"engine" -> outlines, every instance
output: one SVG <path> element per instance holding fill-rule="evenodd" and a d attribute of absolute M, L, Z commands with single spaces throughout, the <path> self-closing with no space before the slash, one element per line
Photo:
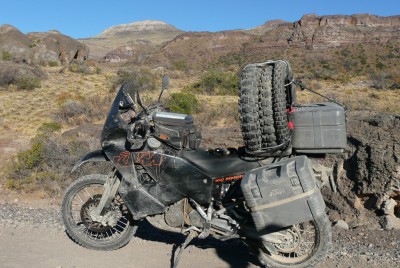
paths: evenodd
<path fill-rule="evenodd" d="M 164 214 L 152 216 L 147 218 L 152 225 L 158 228 L 169 231 L 180 232 L 186 229 L 195 227 L 195 229 L 201 232 L 207 232 L 219 238 L 230 237 L 236 233 L 238 228 L 238 223 L 227 214 L 225 207 L 217 211 L 213 209 L 206 210 L 213 212 L 208 214 L 212 217 L 209 221 L 205 216 L 207 212 L 197 204 L 191 204 L 188 199 L 182 199 L 181 201 L 169 206 Z M 205 213 L 199 213 L 199 209 Z"/>

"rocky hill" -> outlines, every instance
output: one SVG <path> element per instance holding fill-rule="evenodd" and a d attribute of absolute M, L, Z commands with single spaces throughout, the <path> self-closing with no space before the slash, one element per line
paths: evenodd
<path fill-rule="evenodd" d="M 10 25 L 2 25 L 0 28 L 0 51 L 2 54 L 2 60 L 18 62 L 23 62 L 31 64 L 46 64 L 51 62 L 58 64 L 64 64 L 69 63 L 73 60 L 84 61 L 88 59 L 89 50 L 86 46 L 72 38 L 64 35 L 57 31 L 52 31 L 40 33 L 29 33 L 25 35 L 16 28 Z"/>
<path fill-rule="evenodd" d="M 371 53 L 381 53 L 392 54 L 391 50 L 380 47 L 383 46 L 397 47 L 400 41 L 400 16 L 382 17 L 368 14 L 323 16 L 310 14 L 293 23 L 280 20 L 271 21 L 253 29 L 236 31 L 226 31 L 214 33 L 210 32 L 190 32 L 182 33 L 174 38 L 165 42 L 160 46 L 141 46 L 137 43 L 120 47 L 108 53 L 104 61 L 115 62 L 121 62 L 130 61 L 136 64 L 148 64 L 152 65 L 184 63 L 190 68 L 208 68 L 217 64 L 227 65 L 232 64 L 239 65 L 246 62 L 254 62 L 283 57 L 299 65 L 304 62 L 304 58 L 320 58 L 328 61 L 337 58 L 336 54 L 351 45 L 362 44 L 364 51 L 374 51 Z M 126 26 L 109 29 L 116 35 L 120 31 L 125 34 Z M 362 63 L 367 65 L 376 64 L 373 62 Z M 368 55 L 357 55 L 357 56 L 369 58 Z M 314 61 L 309 63 L 311 66 L 315 65 Z M 376 57 L 385 57 L 385 55 L 377 55 Z M 351 49 L 348 53 L 353 54 Z M 303 58 L 300 62 L 299 57 Z"/>
<path fill-rule="evenodd" d="M 144 21 L 136 22 L 114 26 L 106 29 L 98 35 L 90 38 L 81 39 L 79 40 L 90 47 L 90 57 L 94 59 L 103 59 L 107 53 L 117 50 L 111 54 L 115 56 L 109 56 L 109 61 L 119 61 L 118 57 L 114 57 L 120 53 L 125 54 L 120 59 L 124 59 L 126 55 L 131 55 L 131 51 L 136 50 L 135 46 L 142 45 L 151 49 L 155 46 L 172 39 L 183 32 L 175 27 L 164 22 L 152 20 L 146 20 Z"/>
<path fill-rule="evenodd" d="M 131 35 L 136 33 L 140 34 L 149 33 L 172 32 L 174 33 L 178 32 L 182 32 L 177 28 L 162 21 L 150 20 L 144 20 L 146 21 L 135 22 L 127 24 L 123 24 L 111 27 L 106 29 L 100 34 L 96 37 L 105 37 L 116 36 Z"/>
<path fill-rule="evenodd" d="M 302 16 L 300 20 L 293 23 L 286 23 L 280 24 L 275 28 L 265 33 L 261 36 L 260 41 L 265 46 L 299 46 L 313 49 L 334 47 L 341 46 L 348 44 L 359 43 L 385 43 L 391 40 L 400 40 L 400 16 L 383 17 L 367 14 L 360 14 L 348 16 L 339 15 L 329 16 L 320 16 L 313 14 Z"/>
<path fill-rule="evenodd" d="M 35 62 L 52 61 L 67 62 L 77 57 L 81 59 L 88 58 L 110 62 L 123 62 L 130 61 L 136 64 L 164 65 L 185 62 L 192 68 L 200 66 L 204 68 L 214 64 L 238 64 L 242 62 L 259 61 L 280 56 L 290 57 L 293 53 L 299 55 L 306 52 L 323 53 L 328 49 L 335 49 L 357 44 L 377 46 L 391 44 L 397 45 L 400 40 L 400 16 L 383 17 L 367 14 L 320 16 L 313 14 L 309 14 L 294 22 L 279 20 L 268 21 L 264 25 L 248 30 L 213 32 L 184 32 L 164 22 L 149 20 L 114 26 L 107 29 L 96 36 L 76 41 L 56 31 L 52 31 L 45 33 L 32 33 L 25 35 L 15 28 L 9 25 L 0 26 L 0 50 L 10 52 L 16 61 Z"/>

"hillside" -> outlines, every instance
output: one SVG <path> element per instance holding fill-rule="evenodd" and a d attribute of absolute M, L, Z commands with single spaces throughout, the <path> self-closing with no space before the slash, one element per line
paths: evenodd
<path fill-rule="evenodd" d="M 88 59 L 88 48 L 84 45 L 74 39 L 54 30 L 49 32 L 33 33 L 24 34 L 14 27 L 10 25 L 0 25 L 0 51 L 3 53 L 2 60 L 12 60 L 10 61 L 39 65 L 45 65 L 50 62 L 57 65 L 69 63 L 73 60 L 84 61 Z"/>
<path fill-rule="evenodd" d="M 400 16 L 382 17 L 367 14 L 322 16 L 310 14 L 293 23 L 279 20 L 267 22 L 263 25 L 249 30 L 213 32 L 185 32 L 159 46 L 154 46 L 139 44 L 121 46 L 107 54 L 104 59 L 107 62 L 125 62 L 141 66 L 147 66 L 154 68 L 161 66 L 194 72 L 205 70 L 216 67 L 221 68 L 241 68 L 245 64 L 251 62 L 262 62 L 266 60 L 284 58 L 289 60 L 300 75 L 311 78 L 334 79 L 342 79 L 346 80 L 350 77 L 375 74 L 379 75 L 383 73 L 392 80 L 392 84 L 397 84 L 398 65 L 400 38 Z"/>
<path fill-rule="evenodd" d="M 145 21 L 135 22 L 127 24 L 117 25 L 106 29 L 97 36 L 81 39 L 79 41 L 87 45 L 90 49 L 90 58 L 97 60 L 103 59 L 106 54 L 120 47 L 140 45 L 144 45 L 147 47 L 151 47 L 172 39 L 183 32 L 175 27 L 164 22 L 151 20 L 147 20 Z"/>

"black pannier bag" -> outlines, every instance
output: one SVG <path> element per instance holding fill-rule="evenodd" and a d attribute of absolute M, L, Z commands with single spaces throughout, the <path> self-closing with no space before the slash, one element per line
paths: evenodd
<path fill-rule="evenodd" d="M 171 146 L 176 149 L 180 149 L 189 148 L 196 150 L 200 146 L 201 142 L 201 134 L 194 124 L 193 118 L 191 115 L 174 113 L 166 112 L 158 112 L 153 115 L 153 118 L 155 126 L 155 136 L 160 140 Z"/>
<path fill-rule="evenodd" d="M 258 231 L 276 231 L 295 224 L 319 218 L 325 214 L 325 203 L 317 185 L 310 161 L 307 157 L 303 155 L 251 170 L 245 173 L 241 186 L 247 205 L 251 211 L 251 213 L 255 226 Z"/>

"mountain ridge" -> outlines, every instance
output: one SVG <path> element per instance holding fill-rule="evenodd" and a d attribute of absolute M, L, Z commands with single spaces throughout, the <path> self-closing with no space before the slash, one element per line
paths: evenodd
<path fill-rule="evenodd" d="M 155 55 L 171 60 L 176 60 L 176 56 L 184 61 L 188 58 L 217 57 L 228 53 L 239 53 L 256 54 L 272 48 L 277 49 L 297 48 L 312 49 L 325 49 L 360 43 L 367 43 L 382 44 L 392 41 L 400 41 L 400 16 L 380 16 L 369 14 L 337 15 L 328 15 L 320 16 L 316 14 L 306 14 L 294 22 L 279 20 L 266 21 L 263 25 L 250 29 L 240 30 L 231 30 L 215 32 L 185 32 L 171 25 L 159 20 L 147 20 L 117 25 L 107 28 L 98 35 L 91 37 L 76 40 L 88 47 L 89 58 L 96 60 L 102 60 L 114 62 L 135 61 L 143 62 L 144 57 L 149 61 Z M 10 47 L 1 40 L 6 38 L 10 44 L 17 41 L 18 45 L 12 45 L 11 50 L 17 53 L 27 53 L 33 46 L 40 45 L 32 42 L 44 34 L 38 33 L 31 33 L 22 37 L 22 32 L 10 25 L 3 25 L 0 34 L 0 49 L 10 51 Z M 64 36 L 56 31 L 50 31 L 45 34 L 54 38 L 48 38 L 55 40 L 54 36 Z M 13 40 L 3 32 L 13 32 L 15 37 L 18 41 Z M 52 45 L 50 46 L 59 53 L 59 49 Z M 190 51 L 185 48 L 191 46 Z M 155 62 L 159 62 L 158 58 Z"/>
<path fill-rule="evenodd" d="M 102 37 L 120 33 L 123 32 L 147 32 L 151 31 L 155 32 L 160 31 L 181 31 L 174 26 L 166 23 L 164 21 L 156 20 L 145 20 L 143 21 L 132 22 L 130 23 L 117 25 L 107 28 L 102 32 L 98 35 L 95 36 L 98 37 Z"/>

